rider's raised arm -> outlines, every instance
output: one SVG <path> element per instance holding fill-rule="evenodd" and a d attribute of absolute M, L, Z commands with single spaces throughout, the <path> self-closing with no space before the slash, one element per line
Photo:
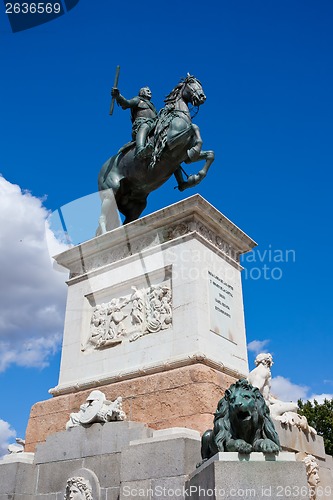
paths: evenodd
<path fill-rule="evenodd" d="M 118 88 L 113 88 L 111 92 L 111 96 L 116 99 L 117 103 L 123 108 L 121 109 L 126 109 L 136 107 L 139 103 L 140 100 L 138 96 L 134 97 L 133 98 L 128 100 L 123 96 L 120 93 Z"/>

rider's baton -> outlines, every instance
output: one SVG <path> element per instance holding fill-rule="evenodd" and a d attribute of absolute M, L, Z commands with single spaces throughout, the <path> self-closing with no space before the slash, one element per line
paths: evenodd
<path fill-rule="evenodd" d="M 114 88 L 117 88 L 118 84 L 120 70 L 120 66 L 118 65 L 117 64 L 116 70 L 114 82 Z M 110 109 L 109 114 L 110 115 L 112 115 L 113 114 L 115 98 L 113 97 L 111 101 Z"/>

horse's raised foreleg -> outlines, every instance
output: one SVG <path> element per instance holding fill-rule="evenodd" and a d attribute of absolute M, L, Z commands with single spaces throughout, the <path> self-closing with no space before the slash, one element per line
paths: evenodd
<path fill-rule="evenodd" d="M 192 124 L 192 129 L 194 133 L 193 141 L 193 145 L 187 152 L 188 157 L 189 159 L 184 163 L 190 163 L 198 160 L 201 153 L 201 150 L 203 142 L 200 134 L 200 130 L 198 126 L 194 124 Z"/>
<path fill-rule="evenodd" d="M 197 159 L 191 162 L 197 161 L 206 160 L 204 167 L 196 174 L 193 174 L 188 177 L 186 181 L 185 181 L 181 171 L 180 166 L 175 172 L 175 176 L 178 183 L 178 188 L 181 192 L 188 188 L 193 187 L 200 183 L 201 181 L 206 175 L 210 167 L 214 160 L 214 151 L 201 151 Z M 189 161 L 185 163 L 190 163 Z"/>

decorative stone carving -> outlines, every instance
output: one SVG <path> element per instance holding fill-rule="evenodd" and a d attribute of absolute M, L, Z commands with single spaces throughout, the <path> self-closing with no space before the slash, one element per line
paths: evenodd
<path fill-rule="evenodd" d="M 213 230 L 209 229 L 206 225 L 201 222 L 190 219 L 171 227 L 165 232 L 164 239 L 167 241 L 183 236 L 192 232 L 196 232 L 205 239 L 220 250 L 226 255 L 230 257 L 237 262 L 239 262 L 239 254 L 230 244 L 225 241 L 217 234 Z"/>
<path fill-rule="evenodd" d="M 223 239 L 219 233 L 206 223 L 193 217 L 191 217 L 175 224 L 159 229 L 154 230 L 153 234 L 141 234 L 137 238 L 134 234 L 125 244 L 120 244 L 92 256 L 84 256 L 84 260 L 71 265 L 71 278 L 78 277 L 97 268 L 119 261 L 127 257 L 151 248 L 159 246 L 166 242 L 188 235 L 192 233 L 196 233 L 209 242 L 234 262 L 239 263 L 241 252 L 234 244 Z"/>
<path fill-rule="evenodd" d="M 18 444 L 12 444 L 8 445 L 8 450 L 9 454 L 12 454 L 23 453 L 25 448 L 25 440 L 20 438 L 16 438 L 16 443 Z"/>
<path fill-rule="evenodd" d="M 280 449 L 280 445 L 279 438 L 272 421 L 264 398 L 258 388 L 254 387 L 245 379 L 241 379 L 227 389 L 224 396 L 218 403 L 214 418 L 214 425 L 213 430 L 208 430 L 203 434 L 201 451 L 203 461 L 207 460 L 217 453 L 226 451 L 243 453 L 247 454 L 253 451 L 267 453 L 278 453 Z"/>
<path fill-rule="evenodd" d="M 248 381 L 254 386 L 259 388 L 260 391 L 263 395 L 270 410 L 272 418 L 279 421 L 286 426 L 294 426 L 301 430 L 307 434 L 309 433 L 313 435 L 317 434 L 316 430 L 308 424 L 306 417 L 298 414 L 298 408 L 297 403 L 291 402 L 284 402 L 279 400 L 272 396 L 271 391 L 271 367 L 273 364 L 273 359 L 271 353 L 259 353 L 255 360 L 256 368 L 251 371 L 248 377 Z"/>
<path fill-rule="evenodd" d="M 67 480 L 66 490 L 65 493 L 64 500 L 93 500 L 92 489 L 90 482 L 86 479 L 82 477 L 72 477 Z"/>
<path fill-rule="evenodd" d="M 130 341 L 134 341 L 145 334 L 154 333 L 169 328 L 172 323 L 171 288 L 167 286 L 154 285 L 147 289 L 145 297 L 142 292 L 135 290 L 134 297 L 139 297 L 133 301 L 133 295 L 132 297 L 132 320 L 140 313 L 140 319 L 141 331 L 131 336 Z M 141 304 L 140 308 L 137 306 Z"/>
<path fill-rule="evenodd" d="M 303 460 L 306 466 L 306 470 L 309 489 L 310 497 L 311 500 L 316 500 L 317 496 L 316 493 L 316 489 L 319 483 L 320 483 L 319 472 L 319 466 L 314 456 L 312 455 L 307 455 Z"/>
<path fill-rule="evenodd" d="M 76 426 L 88 426 L 94 423 L 99 422 L 122 421 L 126 419 L 126 415 L 122 408 L 122 398 L 120 397 L 116 398 L 116 400 L 112 402 L 107 400 L 104 394 L 98 390 L 94 390 L 88 396 L 85 403 L 80 406 L 80 411 L 76 413 L 71 413 L 70 418 L 66 425 L 66 430 Z"/>
<path fill-rule="evenodd" d="M 146 334 L 153 333 L 170 328 L 172 324 L 172 296 L 170 283 L 163 283 L 158 285 L 153 285 L 147 288 L 138 289 L 135 285 L 131 287 L 132 293 L 128 295 L 117 298 L 113 298 L 110 302 L 97 305 L 93 309 L 90 326 L 90 335 L 86 344 L 81 350 L 86 350 L 90 348 L 97 349 L 102 349 L 114 346 L 120 343 L 124 340 L 134 341 Z"/>

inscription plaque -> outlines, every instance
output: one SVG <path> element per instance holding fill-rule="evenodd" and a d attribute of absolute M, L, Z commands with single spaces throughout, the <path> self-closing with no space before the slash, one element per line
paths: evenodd
<path fill-rule="evenodd" d="M 210 311 L 210 330 L 219 335 L 233 342 L 232 328 L 233 322 L 233 313 L 234 287 L 228 281 L 217 275 L 209 271 L 208 272 L 209 291 Z"/>

